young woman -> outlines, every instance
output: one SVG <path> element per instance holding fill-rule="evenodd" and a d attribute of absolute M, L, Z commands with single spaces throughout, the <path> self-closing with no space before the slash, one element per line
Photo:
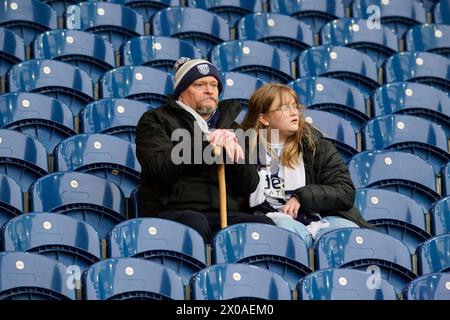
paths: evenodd
<path fill-rule="evenodd" d="M 362 217 L 357 209 L 353 207 L 355 190 L 348 171 L 334 145 L 323 137 L 319 131 L 306 122 L 302 114 L 303 106 L 299 104 L 295 91 L 286 85 L 272 83 L 260 87 L 252 96 L 249 103 L 249 111 L 242 125 L 245 130 L 251 129 L 255 130 L 255 139 L 250 144 L 251 150 L 258 155 L 258 168 L 260 179 L 257 189 L 250 195 L 250 207 L 255 211 L 261 212 L 272 218 L 277 225 L 295 232 L 301 236 L 310 248 L 313 244 L 314 240 L 327 231 L 343 227 L 371 227 Z"/>

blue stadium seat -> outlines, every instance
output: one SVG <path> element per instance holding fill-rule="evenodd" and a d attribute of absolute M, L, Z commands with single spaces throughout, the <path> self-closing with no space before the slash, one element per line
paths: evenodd
<path fill-rule="evenodd" d="M 398 240 L 388 235 L 367 229 L 357 228 L 342 228 L 336 230 L 330 231 L 324 234 L 317 240 L 315 248 L 315 265 L 317 269 L 334 268 L 348 268 L 364 271 L 372 277 L 371 281 L 377 282 L 383 279 L 387 280 L 395 289 L 397 293 L 400 293 L 407 283 L 416 278 L 416 274 L 412 270 L 412 263 L 409 250 L 405 244 Z"/>
<path fill-rule="evenodd" d="M 249 100 L 252 94 L 261 86 L 265 84 L 265 82 L 259 78 L 248 75 L 243 73 L 235 72 L 221 72 L 220 74 L 222 81 L 224 85 L 223 90 L 220 97 L 220 101 L 236 101 L 242 105 L 243 109 L 235 120 L 238 123 L 242 123 L 248 111 L 248 106 Z"/>
<path fill-rule="evenodd" d="M 262 268 L 244 264 L 216 264 L 197 272 L 192 278 L 190 284 L 192 300 L 291 300 L 291 294 L 289 284 L 278 275 Z"/>
<path fill-rule="evenodd" d="M 153 68 L 142 66 L 124 66 L 106 72 L 99 82 L 99 90 L 101 98 L 125 98 L 137 100 L 156 106 L 160 106 L 166 102 L 166 95 L 173 93 L 173 80 L 170 74 Z"/>
<path fill-rule="evenodd" d="M 187 7 L 171 7 L 157 12 L 151 19 L 152 34 L 158 36 L 169 36 L 188 41 L 201 51 L 202 56 L 206 57 L 211 48 L 224 41 L 230 40 L 229 27 L 227 21 L 215 14 L 206 10 Z"/>
<path fill-rule="evenodd" d="M 0 300 L 76 300 L 75 284 L 71 287 L 67 285 L 70 276 L 67 272 L 67 267 L 61 263 L 38 254 L 22 252 L 0 252 L 0 273 L 2 276 L 0 283 Z"/>
<path fill-rule="evenodd" d="M 86 300 L 184 300 L 184 290 L 182 281 L 175 272 L 158 264 L 140 259 L 128 258 L 115 258 L 111 259 L 106 259 L 93 265 L 86 270 L 82 277 L 83 297 Z"/>
<path fill-rule="evenodd" d="M 128 214 L 128 218 L 130 219 L 135 218 L 139 218 L 140 214 L 139 213 L 141 206 L 139 192 L 139 186 L 133 190 L 130 194 L 128 205 L 129 210 Z"/>
<path fill-rule="evenodd" d="M 217 232 L 212 241 L 211 253 L 213 264 L 226 263 L 245 263 L 266 269 L 274 273 L 279 275 L 290 284 L 291 290 L 295 290 L 296 285 L 301 278 L 312 271 L 309 264 L 308 250 L 305 243 L 297 234 L 281 228 L 269 225 L 250 223 L 243 223 L 230 226 Z"/>
<path fill-rule="evenodd" d="M 431 230 L 433 235 L 439 235 L 443 234 L 450 233 L 450 196 L 441 199 L 435 203 L 430 211 L 431 221 Z"/>
<path fill-rule="evenodd" d="M 396 54 L 387 59 L 384 65 L 384 75 L 385 83 L 405 81 L 417 82 L 432 86 L 446 92 L 450 91 L 450 79 L 448 75 L 448 71 L 450 68 L 450 60 L 440 55 L 427 52 L 403 52 Z"/>
<path fill-rule="evenodd" d="M 74 115 L 78 114 L 79 110 L 86 104 L 94 100 L 93 84 L 91 79 L 85 71 L 66 63 L 58 61 L 42 59 L 32 59 L 15 65 L 8 71 L 7 78 L 9 86 L 7 92 L 29 92 L 40 93 L 62 101 L 70 107 Z"/>
<path fill-rule="evenodd" d="M 203 239 L 197 231 L 183 224 L 171 220 L 155 218 L 137 218 L 135 219 L 130 219 L 114 227 L 108 236 L 107 240 L 109 257 L 129 257 L 145 259 L 161 264 L 175 271 L 182 279 L 184 284 L 188 285 L 189 280 L 194 273 L 206 267 L 206 261 L 205 244 Z"/>
<path fill-rule="evenodd" d="M 321 30 L 321 44 L 347 46 L 358 50 L 368 55 L 374 60 L 378 67 L 382 65 L 386 58 L 399 51 L 398 42 L 398 38 L 394 31 L 385 26 L 380 26 L 380 28 L 370 28 L 368 20 L 356 18 L 345 18 L 332 21 L 326 24 Z"/>
<path fill-rule="evenodd" d="M 440 0 L 421 0 L 422 3 L 427 13 L 431 13 L 434 6 L 439 3 Z"/>
<path fill-rule="evenodd" d="M 279 13 L 292 16 L 311 26 L 314 34 L 318 34 L 323 25 L 332 20 L 339 18 L 343 18 L 345 15 L 343 2 L 339 1 L 317 0 L 269 0 L 268 2 L 270 6 L 270 12 Z"/>
<path fill-rule="evenodd" d="M 73 115 L 69 107 L 60 101 L 40 94 L 28 93 L 13 93 L 5 94 L 0 96 L 0 128 L 16 130 L 34 137 L 44 145 L 48 154 L 52 153 L 55 146 L 64 139 L 75 134 Z"/>
<path fill-rule="evenodd" d="M 179 57 L 188 57 L 193 59 L 197 58 L 201 58 L 201 52 L 190 43 L 186 41 L 171 37 L 155 36 L 142 36 L 140 37 L 135 37 L 127 41 L 121 48 L 121 60 L 122 65 L 142 65 L 154 68 L 173 74 L 174 72 L 173 68 L 176 61 Z"/>
<path fill-rule="evenodd" d="M 0 226 L 2 225 L 10 219 L 23 213 L 24 210 L 22 192 L 17 182 L 13 179 L 4 174 L 0 174 Z"/>
<path fill-rule="evenodd" d="M 450 59 L 450 25 L 438 24 L 425 24 L 423 25 L 419 25 L 412 28 L 405 34 L 405 42 L 406 50 L 411 51 L 426 51 L 434 53 L 440 54 Z"/>
<path fill-rule="evenodd" d="M 360 188 L 364 187 L 385 189 L 400 193 L 414 200 L 428 210 L 434 202 L 438 200 L 440 196 L 437 192 L 435 175 L 432 166 L 417 156 L 408 153 L 397 151 L 366 151 L 356 154 L 348 164 L 351 177 L 356 188 Z"/>
<path fill-rule="evenodd" d="M 448 234 L 439 235 L 429 239 L 418 246 L 416 252 L 418 263 L 418 270 L 421 275 L 438 272 L 450 272 L 450 233 L 446 233 Z"/>
<path fill-rule="evenodd" d="M 129 197 L 130 193 L 139 183 L 139 177 L 141 169 L 136 157 L 135 150 L 135 144 L 120 138 L 104 134 L 80 134 L 71 137 L 61 142 L 54 150 L 55 171 L 74 171 L 92 174 L 117 184 L 121 189 L 126 197 Z"/>
<path fill-rule="evenodd" d="M 105 0 L 105 1 L 124 5 L 132 9 L 142 16 L 144 23 L 149 21 L 154 14 L 160 10 L 169 7 L 176 6 L 180 6 L 180 0 Z"/>
<path fill-rule="evenodd" d="M 372 115 L 377 116 L 387 114 L 404 114 L 415 115 L 432 121 L 441 126 L 446 132 L 449 137 L 450 135 L 450 103 L 450 98 L 446 92 L 437 89 L 433 87 L 418 83 L 404 82 L 393 82 L 382 86 L 376 89 L 371 97 Z"/>
<path fill-rule="evenodd" d="M 450 300 L 450 291 L 448 285 L 450 282 L 450 273 L 438 273 L 428 274 L 417 278 L 409 283 L 402 293 L 403 300 L 446 300 Z"/>
<path fill-rule="evenodd" d="M 367 122 L 362 129 L 364 150 L 396 150 L 417 155 L 433 166 L 436 176 L 438 175 L 442 165 L 446 164 L 450 159 L 450 155 L 448 152 L 448 137 L 443 129 L 434 123 L 426 119 L 422 119 L 416 116 L 393 114 L 395 115 L 385 115 L 376 117 Z"/>
<path fill-rule="evenodd" d="M 324 135 L 324 137 L 332 141 L 335 145 L 344 162 L 347 163 L 352 157 L 358 153 L 356 139 L 356 132 L 348 121 L 334 114 L 324 111 L 306 109 L 304 112 L 305 120 L 321 131 Z"/>
<path fill-rule="evenodd" d="M 210 57 L 210 61 L 217 66 L 219 70 L 227 72 L 232 71 L 244 73 L 261 79 L 266 82 L 277 82 L 286 83 L 292 80 L 290 64 L 288 56 L 282 51 L 267 44 L 258 41 L 248 40 L 235 40 L 222 43 L 211 50 Z"/>
<path fill-rule="evenodd" d="M 22 192 L 27 192 L 29 187 L 34 181 L 48 173 L 48 163 L 47 154 L 44 146 L 34 138 L 26 134 L 12 130 L 6 129 L 0 129 L 0 173 L 4 174 L 14 179 L 20 185 Z"/>
<path fill-rule="evenodd" d="M 349 121 L 356 132 L 360 132 L 362 124 L 366 122 L 369 118 L 366 111 L 364 94 L 358 88 L 338 79 L 323 77 L 304 77 L 295 80 L 287 84 L 295 90 L 301 103 L 310 109 L 314 109 L 326 111 L 337 115 Z"/>
<path fill-rule="evenodd" d="M 266 0 L 187 0 L 188 6 L 207 10 L 212 12 L 220 16 L 227 21 L 230 27 L 234 27 L 239 19 L 245 15 L 254 12 L 259 12 L 263 11 L 263 3 Z"/>
<path fill-rule="evenodd" d="M 355 207 L 359 210 L 366 221 L 375 226 L 377 230 L 393 237 L 405 243 L 408 247 L 411 254 L 414 254 L 417 246 L 424 241 L 431 237 L 426 227 L 425 209 L 413 200 L 401 194 L 387 190 L 364 188 L 360 188 L 356 190 L 355 201 Z"/>
<path fill-rule="evenodd" d="M 294 61 L 301 51 L 313 46 L 313 35 L 310 26 L 294 18 L 282 14 L 259 12 L 260 13 L 249 14 L 239 20 L 237 27 L 238 39 L 245 40 L 255 40 L 264 42 L 280 49 L 286 53 L 291 61 Z"/>
<path fill-rule="evenodd" d="M 4 77 L 6 73 L 12 66 L 25 60 L 25 47 L 22 39 L 14 32 L 0 26 L 0 77 Z"/>
<path fill-rule="evenodd" d="M 79 268 L 78 272 L 82 272 L 88 266 L 101 260 L 101 246 L 99 236 L 92 226 L 88 224 L 65 215 L 54 213 L 42 213 L 27 213 L 16 217 L 7 222 L 2 228 L 2 249 L 5 251 L 21 251 L 37 253 L 41 254 L 58 261 L 67 266 L 75 266 Z"/>
<path fill-rule="evenodd" d="M 331 268 L 317 271 L 308 275 L 301 279 L 297 287 L 298 300 L 396 300 L 396 294 L 394 288 L 386 280 L 382 279 L 377 283 L 371 280 L 371 273 L 363 272 L 358 270 L 346 269 L 335 269 Z"/>
<path fill-rule="evenodd" d="M 36 181 L 30 188 L 29 194 L 30 200 L 30 211 L 41 212 L 49 212 L 65 214 L 88 223 L 93 226 L 101 239 L 105 238 L 107 233 L 118 223 L 126 219 L 126 212 L 125 199 L 123 194 L 119 187 L 115 184 L 100 178 L 87 174 L 76 172 L 57 172 L 46 176 Z"/>
<path fill-rule="evenodd" d="M 59 29 L 57 30 L 48 31 L 37 36 L 33 42 L 33 52 L 34 58 L 41 59 L 51 59 L 65 62 L 73 65 L 87 72 L 91 79 L 95 82 L 107 71 L 115 67 L 115 62 L 114 51 L 111 44 L 101 37 L 89 32 L 85 32 L 76 30 Z"/>
<path fill-rule="evenodd" d="M 321 76 L 334 78 L 342 80 L 359 88 L 365 95 L 365 97 L 369 96 L 373 90 L 379 86 L 377 68 L 373 60 L 367 55 L 361 52 L 351 48 L 340 46 L 321 45 L 303 51 L 297 60 L 298 73 L 299 77 L 304 77 Z"/>
<path fill-rule="evenodd" d="M 391 0 L 387 1 L 381 0 L 354 0 L 352 6 L 353 16 L 371 20 L 374 21 L 372 15 L 379 13 L 381 24 L 385 25 L 394 30 L 399 37 L 402 37 L 405 32 L 415 25 L 426 23 L 426 12 L 424 7 L 419 1 L 413 0 Z M 372 6 L 376 6 L 378 10 L 374 10 Z"/>
<path fill-rule="evenodd" d="M 55 10 L 43 2 L 36 0 L 5 0 L 0 8 L 0 26 L 4 27 L 16 33 L 23 39 L 26 46 L 30 44 L 37 34 L 49 30 L 57 28 L 57 18 Z"/>
<path fill-rule="evenodd" d="M 450 24 L 450 0 L 440 0 L 436 5 L 433 10 L 433 19 L 435 23 L 448 24 Z"/>
<path fill-rule="evenodd" d="M 442 184 L 442 194 L 446 196 L 450 195 L 450 162 L 449 162 L 442 168 L 441 172 Z"/>
<path fill-rule="evenodd" d="M 117 99 L 112 98 L 108 99 L 101 99 L 87 105 L 79 114 L 80 122 L 80 131 L 83 133 L 100 133 L 112 135 L 126 140 L 133 143 L 135 142 L 136 126 L 142 114 L 149 110 L 153 109 L 153 106 L 138 101 L 126 99 Z"/>
<path fill-rule="evenodd" d="M 80 22 L 80 29 L 89 32 L 99 35 L 112 44 L 114 50 L 118 50 L 122 44 L 132 37 L 144 35 L 144 22 L 142 16 L 132 9 L 122 5 L 113 3 L 89 1 L 87 2 L 81 2 L 76 5 L 80 8 L 81 19 Z M 69 25 L 66 25 L 67 28 L 73 28 Z"/>

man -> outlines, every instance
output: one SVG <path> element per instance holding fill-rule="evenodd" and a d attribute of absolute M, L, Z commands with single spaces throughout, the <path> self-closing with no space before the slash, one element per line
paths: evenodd
<path fill-rule="evenodd" d="M 228 158 L 226 169 L 228 224 L 251 222 L 274 224 L 270 218 L 240 212 L 237 197 L 247 197 L 257 188 L 259 177 L 253 165 L 237 163 L 244 162 L 244 154 L 234 133 L 226 129 L 239 128 L 234 120 L 241 111 L 241 105 L 233 102 L 218 103 L 218 97 L 222 89 L 222 84 L 216 67 L 206 60 L 182 58 L 177 61 L 174 90 L 174 94 L 167 97 L 167 102 L 165 106 L 146 112 L 141 118 L 137 127 L 136 142 L 137 156 L 142 168 L 141 181 L 139 192 L 141 206 L 139 216 L 155 217 L 173 220 L 187 225 L 197 230 L 208 244 L 213 234 L 220 228 L 217 164 L 207 164 L 203 156 L 204 148 L 218 146 L 223 148 Z M 176 130 L 184 129 L 188 137 L 182 137 L 191 143 L 191 150 L 183 150 L 182 157 L 189 160 L 181 163 L 174 158 L 174 149 L 180 141 L 171 141 L 172 133 Z"/>

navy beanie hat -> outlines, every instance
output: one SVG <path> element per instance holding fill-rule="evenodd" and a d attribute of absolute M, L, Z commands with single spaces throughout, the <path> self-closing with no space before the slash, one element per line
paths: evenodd
<path fill-rule="evenodd" d="M 219 75 L 217 68 L 212 64 L 206 60 L 202 59 L 192 59 L 184 57 L 178 59 L 174 67 L 174 69 L 176 72 L 175 76 L 174 93 L 175 98 L 178 98 L 180 94 L 196 80 L 200 78 L 208 76 L 212 76 L 216 78 L 218 82 L 219 95 L 222 91 L 222 82 Z"/>

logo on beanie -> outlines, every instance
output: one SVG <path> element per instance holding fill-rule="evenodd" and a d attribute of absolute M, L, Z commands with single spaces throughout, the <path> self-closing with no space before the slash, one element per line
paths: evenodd
<path fill-rule="evenodd" d="M 210 71 L 208 64 L 201 64 L 197 66 L 199 72 L 204 75 L 207 75 Z"/>

